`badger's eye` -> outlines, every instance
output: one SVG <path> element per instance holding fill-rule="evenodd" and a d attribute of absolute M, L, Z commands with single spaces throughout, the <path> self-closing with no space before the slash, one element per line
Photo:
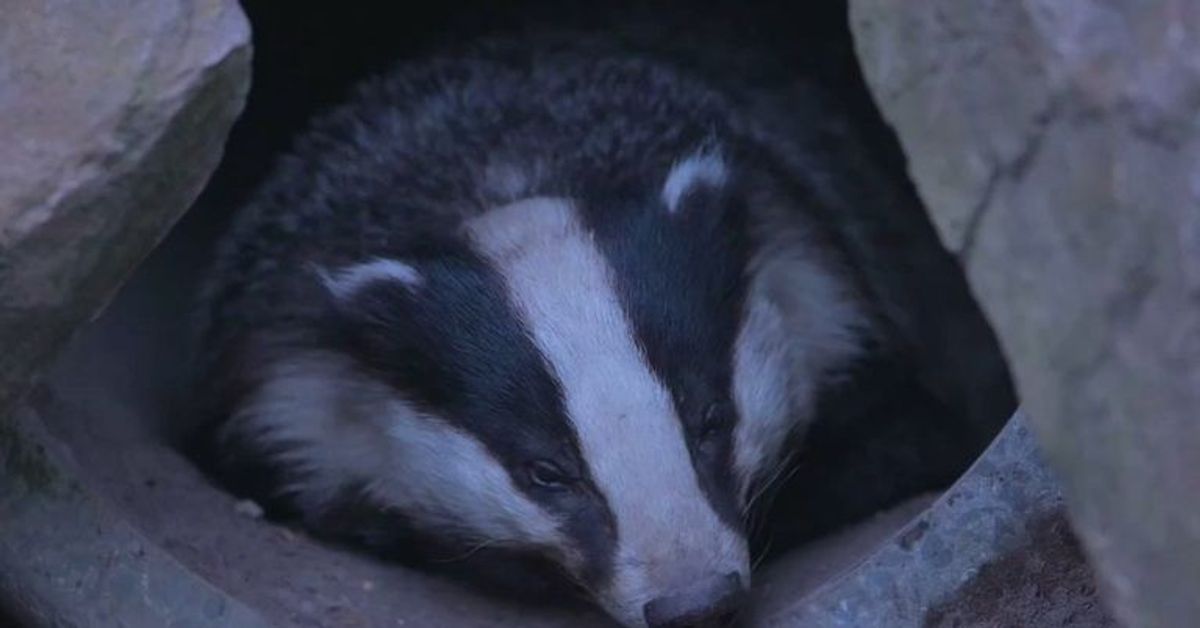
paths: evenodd
<path fill-rule="evenodd" d="M 548 460 L 536 460 L 529 464 L 528 473 L 530 480 L 534 485 L 546 488 L 560 489 L 566 487 L 570 480 L 567 474 L 556 464 Z"/>

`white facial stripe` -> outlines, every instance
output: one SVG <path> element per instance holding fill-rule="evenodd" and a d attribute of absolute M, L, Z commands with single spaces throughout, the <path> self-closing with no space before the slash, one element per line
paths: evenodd
<path fill-rule="evenodd" d="M 271 366 L 267 381 L 233 417 L 227 429 L 234 430 L 259 443 L 282 445 L 284 460 L 307 472 L 287 490 L 296 494 L 306 511 L 319 510 L 352 481 L 368 481 L 367 490 L 375 497 L 413 517 L 416 524 L 441 534 L 458 533 L 461 537 L 500 545 L 526 542 L 561 548 L 564 543 L 556 522 L 516 489 L 505 469 L 478 441 L 443 421 L 417 412 L 386 388 L 352 373 L 344 358 L 330 353 L 310 352 Z"/>
<path fill-rule="evenodd" d="M 371 487 L 375 495 L 406 510 L 423 513 L 429 522 L 444 529 L 457 530 L 490 543 L 533 543 L 560 548 L 564 543 L 556 522 L 535 504 L 518 491 L 506 470 L 478 441 L 459 430 L 429 417 L 417 417 L 397 403 L 392 412 L 388 433 L 393 451 L 390 457 L 387 474 Z"/>
<path fill-rule="evenodd" d="M 748 507 L 754 478 L 764 467 L 769 469 L 777 457 L 780 444 L 784 442 L 795 423 L 789 396 L 787 372 L 790 368 L 787 343 L 780 341 L 786 337 L 786 329 L 780 313 L 772 303 L 763 301 L 750 308 L 735 346 L 733 394 L 739 413 L 739 421 L 734 433 L 734 470 L 738 483 L 740 502 Z M 794 385 L 804 386 L 801 380 Z"/>
<path fill-rule="evenodd" d="M 469 223 L 469 232 L 477 248 L 501 271 L 513 300 L 537 344 L 563 385 L 566 406 L 594 481 L 607 498 L 617 522 L 620 544 L 613 587 L 604 601 L 611 612 L 634 625 L 641 623 L 642 605 L 652 597 L 686 585 L 695 578 L 737 571 L 748 577 L 745 541 L 720 521 L 701 491 L 670 395 L 645 362 L 614 291 L 610 270 L 567 199 L 536 198 L 495 209 Z"/>
<path fill-rule="evenodd" d="M 760 252 L 751 265 L 752 275 L 743 326 L 736 341 L 733 390 L 740 418 L 734 433 L 734 467 L 744 505 L 751 499 L 757 484 L 769 479 L 781 463 L 781 452 L 790 434 L 808 428 L 818 387 L 834 371 L 847 365 L 860 353 L 860 331 L 866 327 L 865 318 L 845 286 L 824 262 L 812 258 L 804 237 L 793 228 L 773 228 L 775 245 Z"/>
<path fill-rule="evenodd" d="M 661 191 L 662 200 L 670 212 L 677 211 L 680 202 L 684 196 L 692 187 L 702 184 L 713 186 L 723 185 L 729 176 L 726 164 L 719 155 L 709 152 L 698 152 L 676 163 L 671 170 Z"/>
<path fill-rule="evenodd" d="M 378 258 L 368 262 L 356 264 L 335 270 L 318 269 L 318 273 L 324 285 L 337 299 L 346 299 L 369 284 L 382 281 L 394 281 L 414 289 L 422 283 L 422 276 L 411 266 L 397 260 Z"/>

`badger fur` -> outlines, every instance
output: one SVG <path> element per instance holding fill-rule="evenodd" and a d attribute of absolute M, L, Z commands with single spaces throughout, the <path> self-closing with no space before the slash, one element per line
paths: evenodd
<path fill-rule="evenodd" d="M 806 168 L 761 139 L 773 132 L 725 91 L 667 63 L 593 44 L 516 44 L 489 43 L 392 71 L 361 86 L 349 103 L 317 121 L 278 166 L 221 243 L 203 295 L 203 405 L 212 419 L 209 462 L 237 488 L 322 535 L 437 564 L 527 566 L 526 580 L 571 582 L 625 626 L 713 626 L 734 612 L 751 579 L 747 521 L 759 495 L 791 460 L 794 442 L 815 422 L 820 392 L 854 366 L 881 333 L 878 317 L 827 216 L 833 211 L 817 176 L 797 176 Z"/>

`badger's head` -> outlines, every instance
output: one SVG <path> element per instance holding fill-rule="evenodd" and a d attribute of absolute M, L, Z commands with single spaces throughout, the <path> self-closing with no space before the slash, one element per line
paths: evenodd
<path fill-rule="evenodd" d="M 745 179 L 727 159 L 705 151 L 676 161 L 650 184 L 592 197 L 531 197 L 500 206 L 468 220 L 452 235 L 336 263 L 322 262 L 311 281 L 329 303 L 318 342 L 285 342 L 251 360 L 256 380 L 223 429 L 224 436 L 280 462 L 287 471 L 282 489 L 303 512 L 319 517 L 350 495 L 403 518 L 412 528 L 467 552 L 494 547 L 544 559 L 556 566 L 618 620 L 629 626 L 718 626 L 735 612 L 749 584 L 751 564 L 743 522 L 757 492 L 782 465 L 784 442 L 810 419 L 817 385 L 853 353 L 860 312 L 817 241 L 769 184 Z"/>

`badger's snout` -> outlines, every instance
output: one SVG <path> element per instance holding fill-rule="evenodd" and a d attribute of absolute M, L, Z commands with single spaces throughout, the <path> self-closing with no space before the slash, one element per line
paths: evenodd
<path fill-rule="evenodd" d="M 643 611 L 646 624 L 651 628 L 715 628 L 731 626 L 737 617 L 746 597 L 746 590 L 737 572 L 701 580 L 681 590 L 653 599 L 645 604 Z"/>

